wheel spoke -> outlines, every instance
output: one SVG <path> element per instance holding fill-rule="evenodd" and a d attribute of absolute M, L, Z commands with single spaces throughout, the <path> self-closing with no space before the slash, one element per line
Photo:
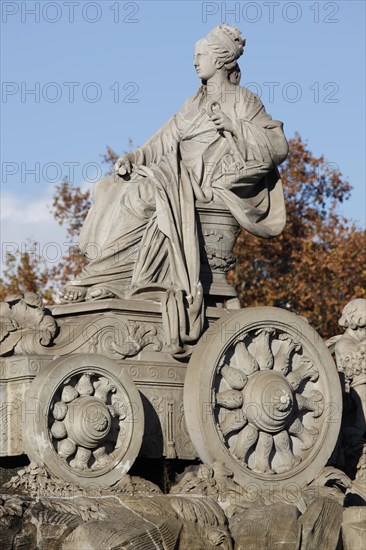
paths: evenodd
<path fill-rule="evenodd" d="M 291 336 L 285 333 L 281 333 L 278 338 L 281 343 L 280 347 L 275 355 L 274 360 L 274 368 L 283 373 L 281 374 L 287 375 L 290 369 L 291 365 L 291 359 L 294 352 L 301 350 L 301 346 L 298 340 L 291 338 Z"/>
<path fill-rule="evenodd" d="M 90 379 L 90 375 L 88 374 L 83 374 L 80 378 L 78 382 L 75 387 L 80 396 L 84 396 L 91 395 L 94 393 L 94 389 Z"/>
<path fill-rule="evenodd" d="M 91 456 L 91 450 L 83 448 L 84 447 L 78 447 L 75 457 L 70 463 L 71 468 L 72 468 L 79 471 L 87 470 L 88 468 L 88 462 Z"/>
<path fill-rule="evenodd" d="M 51 431 L 52 436 L 56 439 L 62 439 L 66 437 L 67 433 L 66 427 L 64 423 L 56 420 L 53 424 L 50 431 Z"/>
<path fill-rule="evenodd" d="M 97 470 L 105 467 L 109 461 L 109 457 L 104 446 L 97 448 L 93 453 L 93 455 L 95 459 L 95 463 L 92 465 L 91 469 L 93 470 Z"/>
<path fill-rule="evenodd" d="M 74 387 L 70 385 L 66 385 L 63 389 L 62 393 L 61 398 L 64 403 L 69 403 L 76 399 L 79 395 L 78 392 L 75 387 Z"/>
<path fill-rule="evenodd" d="M 231 411 L 227 413 L 224 419 L 220 424 L 220 428 L 224 436 L 226 436 L 231 433 L 239 430 L 243 428 L 247 424 L 247 420 L 241 408 L 235 411 Z"/>
<path fill-rule="evenodd" d="M 296 394 L 296 399 L 298 410 L 301 412 L 305 411 L 312 412 L 312 417 L 316 418 L 320 417 L 323 413 L 324 409 L 324 398 L 323 394 L 319 391 L 313 390 L 309 396 L 310 397 L 306 397 L 300 394 Z"/>
<path fill-rule="evenodd" d="M 305 451 L 309 449 L 314 445 L 318 435 L 319 431 L 314 427 L 310 429 L 305 428 L 301 422 L 299 418 L 296 418 L 289 428 L 289 433 L 294 436 L 298 438 L 301 442 L 301 450 Z"/>
<path fill-rule="evenodd" d="M 67 438 L 58 442 L 57 448 L 57 452 L 60 457 L 65 459 L 65 460 L 72 456 L 75 453 L 76 449 L 76 445 L 71 439 Z"/>
<path fill-rule="evenodd" d="M 107 403 L 109 393 L 115 393 L 116 391 L 116 386 L 110 382 L 107 378 L 103 377 L 100 377 L 98 381 L 94 383 L 95 391 L 94 395 L 105 403 Z"/>
<path fill-rule="evenodd" d="M 60 420 L 60 421 L 64 419 L 67 413 L 68 409 L 67 404 L 61 401 L 54 403 L 53 410 L 53 416 L 56 420 Z"/>
<path fill-rule="evenodd" d="M 235 447 L 233 453 L 239 460 L 244 460 L 245 463 L 246 456 L 251 447 L 255 444 L 258 438 L 258 429 L 254 426 L 249 424 L 238 434 Z"/>
<path fill-rule="evenodd" d="M 273 444 L 273 439 L 272 435 L 265 432 L 260 432 L 255 452 L 255 459 L 253 468 L 253 471 L 260 473 L 274 473 L 270 467 L 269 460 L 270 454 L 272 450 Z"/>
<path fill-rule="evenodd" d="M 255 332 L 255 336 L 252 341 L 256 343 L 256 352 L 255 356 L 261 370 L 268 370 L 273 368 L 274 363 L 274 359 L 271 347 L 271 338 L 275 333 L 274 329 L 265 328 Z"/>
<path fill-rule="evenodd" d="M 279 466 L 275 469 L 279 473 L 283 473 L 288 471 L 292 468 L 297 465 L 301 462 L 301 458 L 293 455 L 291 448 L 290 442 L 290 438 L 287 432 L 284 430 L 278 434 L 274 436 L 275 447 L 279 461 Z"/>
<path fill-rule="evenodd" d="M 287 379 L 290 384 L 291 384 L 294 390 L 297 390 L 303 381 L 307 380 L 311 380 L 313 382 L 317 381 L 319 377 L 319 372 L 318 370 L 310 358 L 303 356 L 300 361 L 300 366 L 293 371 L 288 374 Z"/>
<path fill-rule="evenodd" d="M 248 350 L 247 347 L 243 341 L 238 341 L 235 347 L 235 353 L 234 358 L 237 368 L 243 371 L 245 375 L 249 376 L 258 370 L 259 370 L 259 366 L 257 360 L 253 356 Z"/>
<path fill-rule="evenodd" d="M 232 389 L 241 390 L 243 389 L 247 382 L 247 377 L 244 373 L 237 369 L 229 366 L 228 365 L 224 365 L 221 370 L 221 374 L 227 383 Z"/>
<path fill-rule="evenodd" d="M 237 390 L 227 390 L 222 392 L 217 393 L 216 398 L 216 404 L 223 407 L 227 409 L 237 409 L 243 406 L 243 397 L 242 393 Z"/>

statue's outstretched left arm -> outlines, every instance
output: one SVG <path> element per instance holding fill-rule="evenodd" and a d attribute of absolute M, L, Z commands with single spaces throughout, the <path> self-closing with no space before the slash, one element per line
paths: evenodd
<path fill-rule="evenodd" d="M 123 155 L 119 158 L 115 165 L 116 172 L 123 176 L 126 172 L 130 173 L 133 168 L 133 164 L 147 166 L 153 163 L 158 163 L 165 154 L 173 149 L 180 139 L 179 133 L 174 115 L 150 138 L 145 143 L 145 144 L 134 151 Z"/>

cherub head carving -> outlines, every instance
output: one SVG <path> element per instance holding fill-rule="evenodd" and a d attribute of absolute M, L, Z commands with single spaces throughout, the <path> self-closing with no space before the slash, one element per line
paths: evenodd
<path fill-rule="evenodd" d="M 339 321 L 339 325 L 346 329 L 350 328 L 354 330 L 366 328 L 366 300 L 361 298 L 357 298 L 349 302 L 344 308 L 342 312 L 342 315 Z"/>

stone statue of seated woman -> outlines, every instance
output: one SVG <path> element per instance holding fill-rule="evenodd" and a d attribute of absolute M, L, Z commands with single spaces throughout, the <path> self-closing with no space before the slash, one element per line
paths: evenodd
<path fill-rule="evenodd" d="M 100 181 L 96 187 L 93 205 L 85 221 L 78 243 L 89 261 L 77 280 L 69 282 L 61 295 L 64 300 L 72 302 L 113 297 L 130 298 L 158 291 L 162 294 L 163 310 L 179 329 L 178 341 L 185 342 L 196 340 L 202 331 L 203 315 L 203 293 L 200 278 L 200 252 L 196 204 L 220 204 L 233 215 L 238 224 L 254 235 L 266 238 L 280 235 L 285 223 L 285 211 L 282 187 L 277 168 L 286 158 L 289 148 L 280 122 L 272 119 L 257 96 L 239 85 L 240 71 L 237 61 L 243 52 L 245 42 L 238 29 L 224 24 L 215 28 L 195 46 L 194 65 L 201 82 L 198 90 L 142 147 L 121 157 L 115 165 L 115 174 Z"/>

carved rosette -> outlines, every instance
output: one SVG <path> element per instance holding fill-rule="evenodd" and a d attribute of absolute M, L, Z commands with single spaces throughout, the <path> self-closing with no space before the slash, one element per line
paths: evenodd
<path fill-rule="evenodd" d="M 29 401 L 34 404 L 37 399 L 44 406 L 38 411 L 38 418 L 34 418 L 24 435 L 26 452 L 33 460 L 44 464 L 53 475 L 66 481 L 95 482 L 106 485 L 116 482 L 132 465 L 140 449 L 144 427 L 142 403 L 138 391 L 129 376 L 113 361 L 104 357 L 82 355 L 56 361 L 47 370 L 36 378 L 29 391 Z"/>
<path fill-rule="evenodd" d="M 282 483 L 289 479 L 307 483 L 316 473 L 317 465 L 324 466 L 335 445 L 341 421 L 341 393 L 336 368 L 326 347 L 305 320 L 285 311 L 274 308 L 248 308 L 219 321 L 215 332 L 193 354 L 187 375 L 185 389 L 185 407 L 188 429 L 200 457 L 207 462 L 221 460 L 232 467 L 238 481 L 242 482 L 254 477 L 263 483 L 273 480 Z"/>

